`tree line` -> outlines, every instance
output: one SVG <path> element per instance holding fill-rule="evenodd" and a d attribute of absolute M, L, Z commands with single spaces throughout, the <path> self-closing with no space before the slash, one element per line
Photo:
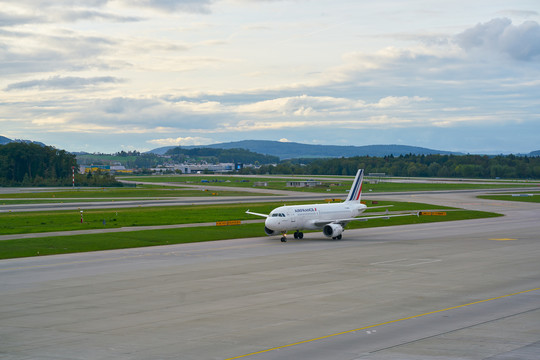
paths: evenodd
<path fill-rule="evenodd" d="M 203 159 L 210 163 L 233 163 L 258 164 L 270 164 L 279 162 L 279 157 L 270 155 L 266 155 L 253 152 L 246 149 L 235 148 L 231 149 L 198 148 L 188 149 L 177 147 L 167 151 L 165 155 L 170 156 L 174 160 L 181 163 L 187 162 L 191 159 Z"/>
<path fill-rule="evenodd" d="M 126 152 L 122 151 L 114 154 L 103 154 L 99 153 L 93 154 L 76 154 L 77 161 L 79 165 L 111 165 L 116 163 L 120 163 L 127 168 L 138 169 L 147 169 L 161 165 L 162 165 L 168 160 L 153 153 L 142 153 L 135 151 Z"/>
<path fill-rule="evenodd" d="M 78 173 L 78 167 L 75 155 L 69 153 L 64 150 L 60 150 L 50 146 L 44 146 L 32 143 L 17 143 L 13 142 L 4 145 L 0 145 L 0 186 L 71 186 L 73 182 L 72 167 L 75 167 L 75 186 L 122 186 L 113 177 L 106 173 L 83 175 Z"/>
<path fill-rule="evenodd" d="M 221 163 L 266 164 L 279 163 L 280 159 L 276 156 L 260 154 L 244 149 L 230 149 L 196 148 L 190 149 L 178 147 L 167 150 L 164 156 L 151 153 L 141 153 L 137 151 L 123 151 L 112 154 L 77 154 L 77 162 L 81 165 L 108 165 L 119 162 L 127 168 L 138 169 L 148 169 L 171 162 L 180 163 L 195 163 L 202 162 L 214 164 Z"/>
<path fill-rule="evenodd" d="M 470 155 L 411 155 L 376 157 L 364 156 L 360 157 L 322 159 L 298 159 L 281 161 L 276 157 L 254 153 L 244 149 L 187 149 L 175 148 L 168 154 L 172 157 L 209 157 L 221 162 L 263 163 L 261 167 L 245 167 L 240 172 L 244 174 L 284 174 L 313 175 L 354 175 L 359 168 L 365 169 L 366 173 L 384 173 L 388 176 L 417 177 L 492 178 L 521 179 L 540 179 L 540 157 L 534 157 L 507 155 L 492 156 Z M 72 186 L 72 167 L 75 167 L 75 186 L 123 186 L 107 172 L 99 172 L 79 175 L 76 156 L 63 150 L 31 143 L 11 143 L 0 146 L 0 186 Z M 143 154 L 126 153 L 125 157 L 141 158 Z"/>
<path fill-rule="evenodd" d="M 540 179 L 540 157 L 532 157 L 509 155 L 490 156 L 474 155 L 416 155 L 410 154 L 398 156 L 372 157 L 367 156 L 359 157 L 324 159 L 297 159 L 285 161 L 275 165 L 264 165 L 257 169 L 253 168 L 244 168 L 242 172 L 248 174 L 287 174 L 310 175 L 354 175 L 358 169 L 362 168 L 367 173 L 384 173 L 388 176 L 411 177 L 441 177 L 464 178 Z"/>

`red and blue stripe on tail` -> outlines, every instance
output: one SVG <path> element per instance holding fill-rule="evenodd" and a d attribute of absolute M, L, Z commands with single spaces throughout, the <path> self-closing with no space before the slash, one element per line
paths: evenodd
<path fill-rule="evenodd" d="M 362 186 L 364 171 L 363 169 L 359 169 L 356 175 L 355 179 L 349 192 L 349 194 L 346 200 L 348 202 L 352 201 L 357 202 L 361 201 L 360 200 L 362 190 Z"/>

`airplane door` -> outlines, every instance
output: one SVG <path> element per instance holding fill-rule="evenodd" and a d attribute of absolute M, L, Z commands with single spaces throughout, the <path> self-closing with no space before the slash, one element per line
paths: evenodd
<path fill-rule="evenodd" d="M 296 214 L 294 212 L 290 212 L 289 214 L 290 220 L 291 218 L 291 223 L 295 223 L 296 221 Z"/>

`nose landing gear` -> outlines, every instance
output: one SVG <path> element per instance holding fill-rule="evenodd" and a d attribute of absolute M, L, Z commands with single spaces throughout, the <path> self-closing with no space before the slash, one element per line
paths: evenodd
<path fill-rule="evenodd" d="M 297 230 L 293 235 L 295 239 L 303 239 L 304 233 Z M 287 242 L 286 233 L 282 233 L 281 242 Z"/>

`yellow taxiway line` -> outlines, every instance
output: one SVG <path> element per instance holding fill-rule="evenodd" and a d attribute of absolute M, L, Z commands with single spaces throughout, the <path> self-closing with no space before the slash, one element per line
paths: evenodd
<path fill-rule="evenodd" d="M 341 335 L 352 333 L 363 330 L 370 329 L 381 326 L 400 322 L 417 318 L 447 311 L 466 307 L 477 304 L 483 303 L 526 293 L 540 290 L 540 287 L 531 289 L 509 294 L 482 300 L 433 311 L 411 316 L 408 317 L 376 324 L 328 335 L 301 341 L 256 352 L 225 359 L 226 360 L 231 360 L 245 358 L 259 354 L 265 353 L 298 345 L 308 343 Z"/>

